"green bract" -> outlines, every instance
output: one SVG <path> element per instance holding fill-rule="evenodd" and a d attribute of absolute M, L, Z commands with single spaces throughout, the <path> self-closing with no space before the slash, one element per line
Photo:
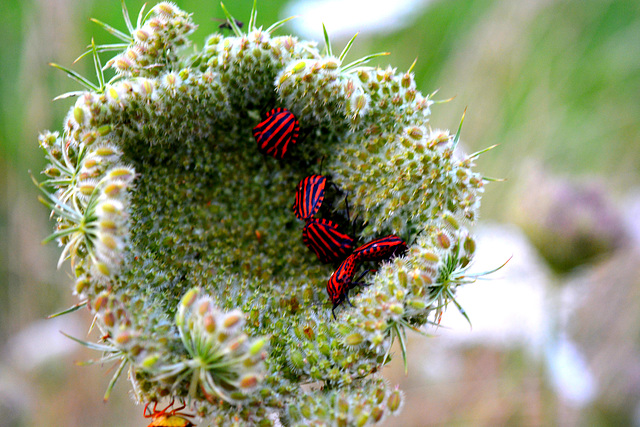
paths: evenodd
<path fill-rule="evenodd" d="M 124 42 L 116 46 L 123 51 L 107 63 L 118 71 L 115 81 L 105 84 L 98 53 L 115 48 L 92 45 L 98 84 L 57 65 L 88 89 L 77 96 L 60 132 L 43 132 L 39 141 L 49 161 L 41 187 L 56 220 L 55 238 L 63 247 L 61 261 L 69 257 L 76 277 L 75 292 L 94 314 L 105 341 L 90 346 L 105 352 L 105 358 L 122 360 L 118 373 L 128 368 L 135 395 L 141 403 L 169 396 L 187 401 L 208 423 L 217 424 L 247 423 L 305 425 L 315 422 L 344 425 L 373 424 L 401 407 L 401 392 L 388 387 L 379 375 L 394 339 L 399 339 L 404 353 L 405 329 L 436 322 L 459 285 L 474 280 L 464 274 L 476 248 L 472 238 L 462 224 L 475 220 L 484 180 L 471 170 L 475 157 L 453 153 L 459 137 L 429 127 L 430 98 L 416 90 L 412 74 L 364 66 L 371 57 L 343 64 L 348 48 L 337 58 L 328 46 L 323 53 L 312 43 L 272 33 L 279 23 L 266 30 L 256 27 L 254 9 L 245 34 L 209 36 L 202 51 L 188 56 L 183 49 L 195 27 L 188 14 L 169 3 L 159 3 L 133 25 L 125 12 L 129 35 L 99 23 Z M 353 217 L 357 215 L 357 244 L 394 232 L 407 241 L 409 252 L 384 264 L 366 278 L 371 285 L 352 297 L 355 307 L 342 306 L 333 322 L 325 287 L 334 267 L 321 264 L 301 242 L 302 225 L 291 212 L 296 185 L 304 176 L 318 172 L 324 157 L 323 171 L 348 195 Z M 259 154 L 251 132 L 265 111 L 278 105 L 295 113 L 307 137 L 292 147 L 283 162 Z M 350 229 L 342 196 L 324 200 L 333 219 Z M 300 385 L 313 382 L 320 386 L 304 392 Z"/>

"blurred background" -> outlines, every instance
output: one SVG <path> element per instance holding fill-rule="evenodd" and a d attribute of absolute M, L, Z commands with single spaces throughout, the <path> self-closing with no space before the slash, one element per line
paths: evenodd
<path fill-rule="evenodd" d="M 458 300 L 473 321 L 471 328 L 452 305 L 431 339 L 410 333 L 409 374 L 405 376 L 400 354 L 383 373 L 405 392 L 406 402 L 401 416 L 385 420 L 386 426 L 495 426 L 582 425 L 597 426 L 640 425 L 640 162 L 640 3 L 636 0 L 290 0 L 259 1 L 259 23 L 267 25 L 289 15 L 301 16 L 280 30 L 321 41 L 321 22 L 325 23 L 338 52 L 355 32 L 361 32 L 350 54 L 351 59 L 377 51 L 393 52 L 376 64 L 390 63 L 403 72 L 418 57 L 414 70 L 420 91 L 451 102 L 433 105 L 431 126 L 455 130 L 467 106 L 461 141 L 467 153 L 500 144 L 479 159 L 477 168 L 489 177 L 506 179 L 487 185 L 478 226 L 478 253 L 474 272 L 489 271 L 514 256 L 503 269 L 459 291 Z M 40 204 L 28 171 L 38 176 L 45 163 L 36 138 L 43 129 L 59 130 L 72 100 L 51 101 L 59 93 L 77 89 L 73 81 L 46 64 L 54 62 L 70 66 L 93 36 L 98 44 L 116 41 L 88 19 L 92 17 L 125 29 L 118 0 L 1 0 L 0 5 L 0 421 L 0 426 L 142 426 L 148 423 L 129 395 L 129 383 L 122 377 L 106 404 L 102 400 L 114 367 L 76 364 L 99 356 L 59 334 L 59 330 L 83 339 L 91 319 L 84 310 L 48 321 L 45 317 L 75 304 L 67 265 L 56 271 L 59 248 L 39 243 L 52 231 L 46 208 Z M 216 29 L 223 14 L 215 1 L 186 0 L 175 3 L 193 14 L 199 29 L 191 38 L 198 47 Z M 252 0 L 228 0 L 227 7 L 239 20 L 248 20 Z M 91 60 L 83 60 L 72 67 L 86 76 L 93 74 Z M 127 0 L 127 5 L 134 18 L 144 1 Z"/>

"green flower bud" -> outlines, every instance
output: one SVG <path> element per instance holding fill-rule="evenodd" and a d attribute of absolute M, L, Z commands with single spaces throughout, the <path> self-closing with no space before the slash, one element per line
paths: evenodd
<path fill-rule="evenodd" d="M 199 293 L 199 289 L 197 288 L 192 288 L 184 294 L 180 303 L 182 307 L 190 307 L 195 301 Z"/>
<path fill-rule="evenodd" d="M 141 364 L 143 368 L 148 369 L 152 368 L 158 361 L 160 357 L 156 354 L 153 355 L 151 355 L 144 358 Z"/>
<path fill-rule="evenodd" d="M 105 125 L 98 128 L 98 134 L 101 136 L 105 136 L 110 133 L 112 129 L 111 125 Z"/>
<path fill-rule="evenodd" d="M 128 331 L 120 331 L 115 337 L 115 342 L 121 345 L 125 344 L 130 342 L 132 338 L 131 333 Z"/>
<path fill-rule="evenodd" d="M 374 407 L 372 410 L 371 417 L 373 420 L 373 421 L 377 423 L 378 422 L 382 419 L 384 415 L 384 410 L 379 407 Z"/>
<path fill-rule="evenodd" d="M 451 247 L 451 239 L 443 232 L 439 231 L 436 236 L 436 240 L 439 247 L 445 249 L 447 249 Z"/>
<path fill-rule="evenodd" d="M 390 394 L 387 400 L 387 406 L 392 413 L 397 411 L 400 407 L 402 402 L 402 396 L 400 391 L 396 389 Z"/>
<path fill-rule="evenodd" d="M 297 370 L 301 371 L 304 367 L 305 363 L 305 359 L 303 354 L 301 352 L 293 350 L 290 354 L 289 359 L 293 367 Z"/>
<path fill-rule="evenodd" d="M 358 333 L 354 333 L 345 337 L 345 344 L 348 346 L 354 347 L 360 345 L 363 341 L 363 336 Z"/>
<path fill-rule="evenodd" d="M 47 176 L 52 177 L 57 177 L 61 175 L 61 173 L 59 169 L 55 167 L 49 167 L 44 170 L 44 172 Z"/>
<path fill-rule="evenodd" d="M 241 321 L 242 317 L 243 316 L 239 313 L 237 312 L 233 312 L 228 314 L 225 318 L 223 322 L 223 326 L 226 328 L 230 328 L 236 325 Z"/>
<path fill-rule="evenodd" d="M 73 112 L 74 117 L 75 121 L 79 124 L 82 124 L 84 121 L 84 112 L 82 108 L 78 107 L 74 107 Z"/>
<path fill-rule="evenodd" d="M 426 308 L 426 304 L 424 301 L 420 300 L 411 300 L 406 303 L 410 306 L 409 307 L 419 310 L 423 310 Z"/>

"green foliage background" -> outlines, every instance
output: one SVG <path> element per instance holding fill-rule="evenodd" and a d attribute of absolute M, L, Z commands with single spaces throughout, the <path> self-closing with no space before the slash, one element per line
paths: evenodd
<path fill-rule="evenodd" d="M 581 178 L 604 176 L 613 196 L 638 183 L 640 171 L 640 43 L 640 6 L 633 0 L 534 1 L 514 2 L 507 0 L 454 0 L 433 2 L 403 28 L 391 34 L 361 33 L 351 54 L 354 58 L 370 52 L 389 50 L 393 55 L 377 62 L 407 69 L 417 55 L 415 71 L 419 89 L 426 94 L 439 88 L 439 98 L 456 97 L 450 103 L 433 107 L 432 126 L 455 129 L 464 106 L 468 108 L 462 139 L 469 152 L 499 143 L 500 147 L 480 159 L 478 169 L 490 176 L 508 177 L 508 182 L 487 187 L 481 211 L 483 218 L 508 222 L 513 186 L 529 158 L 537 158 L 555 172 Z M 38 242 L 52 230 L 45 209 L 37 203 L 37 192 L 26 171 L 40 171 L 45 163 L 37 144 L 37 133 L 43 129 L 57 129 L 71 101 L 49 101 L 58 94 L 77 88 L 67 77 L 47 66 L 48 61 L 69 65 L 93 36 L 98 44 L 112 41 L 111 37 L 87 19 L 92 16 L 104 22 L 121 23 L 119 1 L 27 0 L 5 0 L 0 3 L 0 283 L 0 343 L 7 343 L 0 351 L 0 413 L 7 414 L 0 425 L 143 425 L 140 412 L 126 396 L 127 384 L 117 386 L 109 405 L 99 403 L 109 377 L 97 369 L 72 366 L 70 361 L 96 357 L 82 352 L 52 360 L 30 372 L 11 372 L 11 337 L 28 325 L 73 303 L 68 291 L 69 276 L 63 271 L 53 275 L 58 249 L 51 245 L 42 248 Z M 192 38 L 198 46 L 219 24 L 209 18 L 223 16 L 216 2 L 178 1 L 180 8 L 192 12 L 199 28 Z M 270 23 L 279 19 L 286 2 L 266 1 L 260 8 L 259 22 Z M 236 17 L 247 17 L 252 1 L 229 2 L 228 7 Z M 73 67 L 84 75 L 92 75 L 92 64 L 86 59 Z M 129 11 L 138 11 L 143 1 L 127 1 Z"/>

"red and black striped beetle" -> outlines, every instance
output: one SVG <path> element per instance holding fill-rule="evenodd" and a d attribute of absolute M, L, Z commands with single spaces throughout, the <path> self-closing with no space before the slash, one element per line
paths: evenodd
<path fill-rule="evenodd" d="M 354 239 L 338 230 L 338 225 L 330 220 L 325 219 L 309 218 L 303 229 L 303 243 L 315 253 L 320 261 L 324 263 L 332 263 L 343 260 L 346 256 L 352 252 L 353 248 Z"/>
<path fill-rule="evenodd" d="M 404 253 L 407 249 L 406 243 L 400 238 L 394 235 L 390 235 L 373 240 L 359 247 L 352 252 L 357 262 L 370 261 L 379 262 L 391 258 L 392 256 Z"/>
<path fill-rule="evenodd" d="M 367 286 L 367 284 L 359 282 L 369 270 L 365 271 L 354 281 L 353 277 L 357 268 L 357 262 L 356 257 L 352 254 L 345 259 L 333 273 L 327 283 L 327 292 L 331 301 L 333 304 L 332 312 L 334 319 L 336 318 L 335 313 L 335 309 L 345 300 L 352 306 L 353 306 L 348 297 L 348 291 L 356 286 Z"/>
<path fill-rule="evenodd" d="M 282 159 L 287 152 L 289 144 L 295 144 L 298 139 L 300 130 L 298 121 L 292 112 L 283 108 L 275 108 L 268 112 L 265 119 L 253 128 L 253 134 L 258 146 L 259 151 L 263 154 L 271 156 L 278 159 Z"/>
<path fill-rule="evenodd" d="M 325 197 L 325 190 L 327 179 L 325 176 L 315 174 L 306 177 L 300 181 L 297 187 L 294 204 L 292 208 L 296 217 L 301 220 L 307 220 L 313 217 L 319 210 Z"/>

